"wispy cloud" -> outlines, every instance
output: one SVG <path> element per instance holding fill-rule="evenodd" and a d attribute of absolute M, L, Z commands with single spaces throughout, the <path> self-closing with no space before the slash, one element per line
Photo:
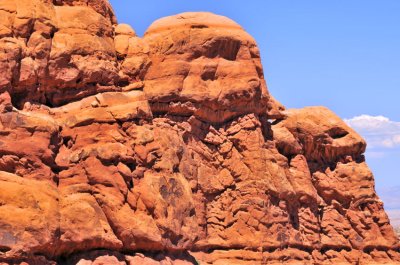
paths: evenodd
<path fill-rule="evenodd" d="M 366 156 L 369 164 L 375 172 L 377 187 L 377 192 L 384 204 L 392 223 L 400 227 L 400 188 L 396 166 L 400 161 L 400 122 L 390 120 L 389 118 L 382 116 L 359 115 L 350 119 L 345 119 L 345 122 L 359 133 L 367 142 L 368 146 Z"/>
<path fill-rule="evenodd" d="M 379 148 L 391 148 L 400 147 L 400 122 L 392 121 L 388 118 L 383 116 L 378 116 L 362 115 L 349 119 L 345 119 L 345 122 L 363 136 L 366 140 L 370 149 Z"/>

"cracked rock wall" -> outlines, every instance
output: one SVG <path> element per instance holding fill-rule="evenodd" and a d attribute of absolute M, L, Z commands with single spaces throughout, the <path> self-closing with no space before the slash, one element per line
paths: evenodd
<path fill-rule="evenodd" d="M 282 264 L 400 264 L 399 241 L 375 192 L 373 175 L 365 162 L 365 141 L 328 109 L 321 107 L 287 110 L 269 94 L 264 78 L 259 52 L 255 41 L 237 24 L 227 18 L 207 13 L 186 13 L 161 19 L 152 24 L 143 38 L 139 38 L 130 26 L 117 23 L 111 7 L 106 0 L 53 1 L 47 0 L 1 0 L 0 5 L 0 264 Z"/>

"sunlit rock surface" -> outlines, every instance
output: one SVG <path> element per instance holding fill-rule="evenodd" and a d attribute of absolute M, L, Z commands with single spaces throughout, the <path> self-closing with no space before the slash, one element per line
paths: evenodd
<path fill-rule="evenodd" d="M 153 23 L 141 39 L 129 25 L 118 24 L 108 1 L 1 0 L 0 8 L 0 264 L 320 264 L 396 264 L 400 263 L 399 242 L 374 188 L 374 178 L 364 159 L 365 141 L 328 109 L 321 107 L 287 110 L 268 93 L 259 53 L 255 40 L 231 19 L 207 13 L 186 13 L 161 19 Z"/>

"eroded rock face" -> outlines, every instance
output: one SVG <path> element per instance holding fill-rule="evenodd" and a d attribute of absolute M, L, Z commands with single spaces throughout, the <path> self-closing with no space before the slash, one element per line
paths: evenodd
<path fill-rule="evenodd" d="M 374 190 L 374 178 L 364 159 L 365 141 L 328 109 L 317 107 L 286 111 L 267 91 L 256 43 L 240 26 L 227 18 L 207 13 L 187 13 L 159 20 L 150 27 L 143 38 L 139 38 L 129 25 L 118 24 L 107 1 L 34 1 L 8 0 L 0 2 L 0 89 L 0 264 L 198 264 L 362 264 L 395 264 L 400 262 L 398 239 Z"/>
<path fill-rule="evenodd" d="M 149 45 L 149 56 L 152 63 L 145 76 L 146 84 L 144 90 L 153 106 L 155 113 L 168 113 L 174 115 L 195 115 L 203 120 L 216 123 L 225 121 L 239 115 L 250 113 L 262 114 L 266 112 L 269 95 L 264 80 L 259 51 L 253 38 L 248 34 L 236 23 L 224 17 L 206 13 L 185 13 L 180 15 L 161 19 L 153 23 L 145 33 L 144 40 Z"/>
<path fill-rule="evenodd" d="M 59 1 L 39 0 L 28 1 L 12 0 L 5 0 L 0 3 L 0 13 L 2 18 L 0 36 L 0 68 L 2 72 L 0 79 L 0 89 L 11 94 L 15 106 L 21 109 L 26 102 L 42 103 L 51 106 L 56 106 L 100 92 L 116 90 L 115 84 L 119 82 L 116 55 L 113 38 L 114 36 L 113 25 L 116 21 L 107 1 Z"/>

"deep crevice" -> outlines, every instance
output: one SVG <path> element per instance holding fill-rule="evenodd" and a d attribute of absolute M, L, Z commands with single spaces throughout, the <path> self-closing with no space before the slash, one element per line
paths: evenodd
<path fill-rule="evenodd" d="M 6 246 L 0 246 L 0 252 L 1 252 L 5 253 L 11 250 L 11 248 Z"/>

